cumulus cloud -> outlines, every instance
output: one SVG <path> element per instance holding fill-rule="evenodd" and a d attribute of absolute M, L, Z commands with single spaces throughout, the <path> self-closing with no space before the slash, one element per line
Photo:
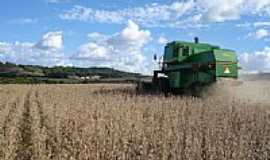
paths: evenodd
<path fill-rule="evenodd" d="M 249 32 L 248 37 L 251 37 L 257 39 L 261 39 L 265 38 L 269 36 L 269 34 L 268 30 L 264 29 L 260 29 L 255 32 L 250 33 Z"/>
<path fill-rule="evenodd" d="M 58 50 L 62 48 L 63 44 L 63 38 L 62 33 L 61 31 L 57 31 L 55 32 L 49 32 L 45 34 L 42 38 L 35 46 L 40 49 L 49 50 Z"/>
<path fill-rule="evenodd" d="M 63 44 L 62 37 L 62 32 L 49 32 L 44 35 L 39 42 L 35 43 L 25 42 L 13 42 L 15 43 L 0 42 L 0 52 L 3 54 L 0 54 L 0 60 L 3 61 L 7 61 L 16 63 L 21 64 L 32 64 L 39 65 L 52 66 L 61 64 L 65 64 L 69 63 L 67 59 L 65 57 L 61 50 Z"/>
<path fill-rule="evenodd" d="M 109 51 L 106 47 L 102 46 L 100 46 L 96 43 L 90 42 L 88 43 L 83 45 L 79 47 L 76 57 L 76 58 L 81 59 L 89 59 L 93 60 L 98 61 L 98 60 L 105 61 L 109 60 Z"/>
<path fill-rule="evenodd" d="M 118 69 L 127 71 L 144 73 L 148 72 L 148 66 L 147 68 L 148 63 L 145 56 L 143 55 L 142 51 L 146 44 L 151 41 L 151 33 L 146 30 L 141 30 L 139 26 L 135 23 L 133 21 L 129 21 L 127 26 L 121 31 L 111 35 L 103 35 L 99 33 L 92 33 L 88 35 L 89 39 L 89 42 L 80 46 L 78 50 L 73 56 L 72 58 L 82 61 L 83 60 L 87 61 L 86 64 L 91 65 L 112 67 Z"/>
<path fill-rule="evenodd" d="M 265 15 L 269 15 L 270 4 L 270 0 L 215 0 L 211 1 L 205 0 L 198 0 L 198 5 L 205 19 L 212 22 L 223 22 L 231 20 L 237 20 L 241 18 L 243 16 L 253 15 L 260 16 Z"/>
<path fill-rule="evenodd" d="M 210 21 L 217 22 L 223 22 L 229 20 L 235 20 L 240 18 L 242 6 L 244 0 L 217 0 L 211 1 L 205 0 L 201 0 L 199 1 L 201 8 L 202 6 L 202 12 L 204 12 L 204 18 L 205 18 Z"/>
<path fill-rule="evenodd" d="M 38 42 L 16 42 L 12 43 L 6 42 L 0 42 L 0 61 L 7 61 L 19 64 L 26 64 L 50 66 L 55 66 L 62 65 L 69 66 L 75 64 L 82 67 L 98 66 L 107 67 L 111 67 L 122 70 L 143 73 L 149 73 L 150 65 L 143 53 L 145 46 L 152 40 L 151 33 L 147 30 L 142 30 L 137 24 L 132 21 L 129 21 L 126 27 L 119 32 L 109 35 L 105 35 L 96 32 L 88 34 L 89 41 L 86 43 L 79 46 L 76 52 L 71 57 L 64 54 L 62 50 L 63 46 L 63 38 L 62 31 L 49 32 L 43 35 Z"/>
<path fill-rule="evenodd" d="M 253 14 L 260 14 L 265 13 L 269 14 L 270 12 L 269 13 L 270 5 L 270 1 L 268 0 L 250 0 L 246 1 L 248 2 L 247 4 L 245 0 L 243 3 L 246 3 L 247 7 L 247 11 L 248 10 L 252 11 Z"/>
<path fill-rule="evenodd" d="M 206 0 L 187 0 L 185 1 L 178 1 L 168 4 L 161 4 L 155 3 L 139 7 L 129 8 L 114 10 L 99 10 L 82 6 L 75 6 L 71 9 L 60 15 L 60 18 L 67 20 L 77 20 L 90 22 L 111 23 L 116 23 L 120 24 L 124 23 L 129 19 L 130 19 L 141 25 L 152 27 L 200 27 L 209 22 L 221 22 L 240 19 L 243 15 L 270 15 L 270 0 L 216 0 L 212 1 Z"/>
<path fill-rule="evenodd" d="M 239 55 L 239 59 L 240 65 L 243 69 L 244 72 L 256 73 L 257 72 L 270 72 L 270 47 L 265 47 L 262 51 L 258 51 L 254 53 L 244 53 Z"/>

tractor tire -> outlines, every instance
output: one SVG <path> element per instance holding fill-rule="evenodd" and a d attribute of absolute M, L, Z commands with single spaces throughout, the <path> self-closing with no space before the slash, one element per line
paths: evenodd
<path fill-rule="evenodd" d="M 158 80 L 159 91 L 165 94 L 165 96 L 167 96 L 169 92 L 169 82 L 168 78 L 164 77 L 159 77 Z"/>

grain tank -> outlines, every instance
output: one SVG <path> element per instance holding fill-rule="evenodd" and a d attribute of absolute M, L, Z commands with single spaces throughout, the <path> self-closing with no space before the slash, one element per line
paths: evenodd
<path fill-rule="evenodd" d="M 205 43 L 199 43 L 199 39 L 195 37 L 195 42 L 174 41 L 166 45 L 160 70 L 155 70 L 154 73 L 153 79 L 151 83 L 160 90 L 164 92 L 181 92 L 185 90 L 191 90 L 203 86 L 209 85 L 215 82 L 224 81 L 235 81 L 238 77 L 238 62 L 236 54 L 233 50 L 223 49 L 218 46 L 213 45 Z"/>

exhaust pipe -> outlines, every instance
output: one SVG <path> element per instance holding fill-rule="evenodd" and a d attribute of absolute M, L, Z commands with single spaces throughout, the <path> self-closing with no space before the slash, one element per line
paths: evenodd
<path fill-rule="evenodd" d="M 198 44 L 199 43 L 199 39 L 200 38 L 196 37 L 194 39 L 195 44 Z"/>

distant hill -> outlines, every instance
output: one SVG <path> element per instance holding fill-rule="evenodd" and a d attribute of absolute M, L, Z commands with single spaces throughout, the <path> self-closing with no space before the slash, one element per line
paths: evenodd
<path fill-rule="evenodd" d="M 46 83 L 50 82 L 54 83 L 58 83 L 58 79 L 63 83 L 80 83 L 84 82 L 84 83 L 96 81 L 121 80 L 128 80 L 136 78 L 143 76 L 138 73 L 133 73 L 122 71 L 116 70 L 112 68 L 100 67 L 83 68 L 75 67 L 65 67 L 61 66 L 57 67 L 47 67 L 35 65 L 18 65 L 8 62 L 4 63 L 0 62 L 0 83 L 24 83 L 26 80 L 26 83 L 39 83 L 39 81 Z"/>

